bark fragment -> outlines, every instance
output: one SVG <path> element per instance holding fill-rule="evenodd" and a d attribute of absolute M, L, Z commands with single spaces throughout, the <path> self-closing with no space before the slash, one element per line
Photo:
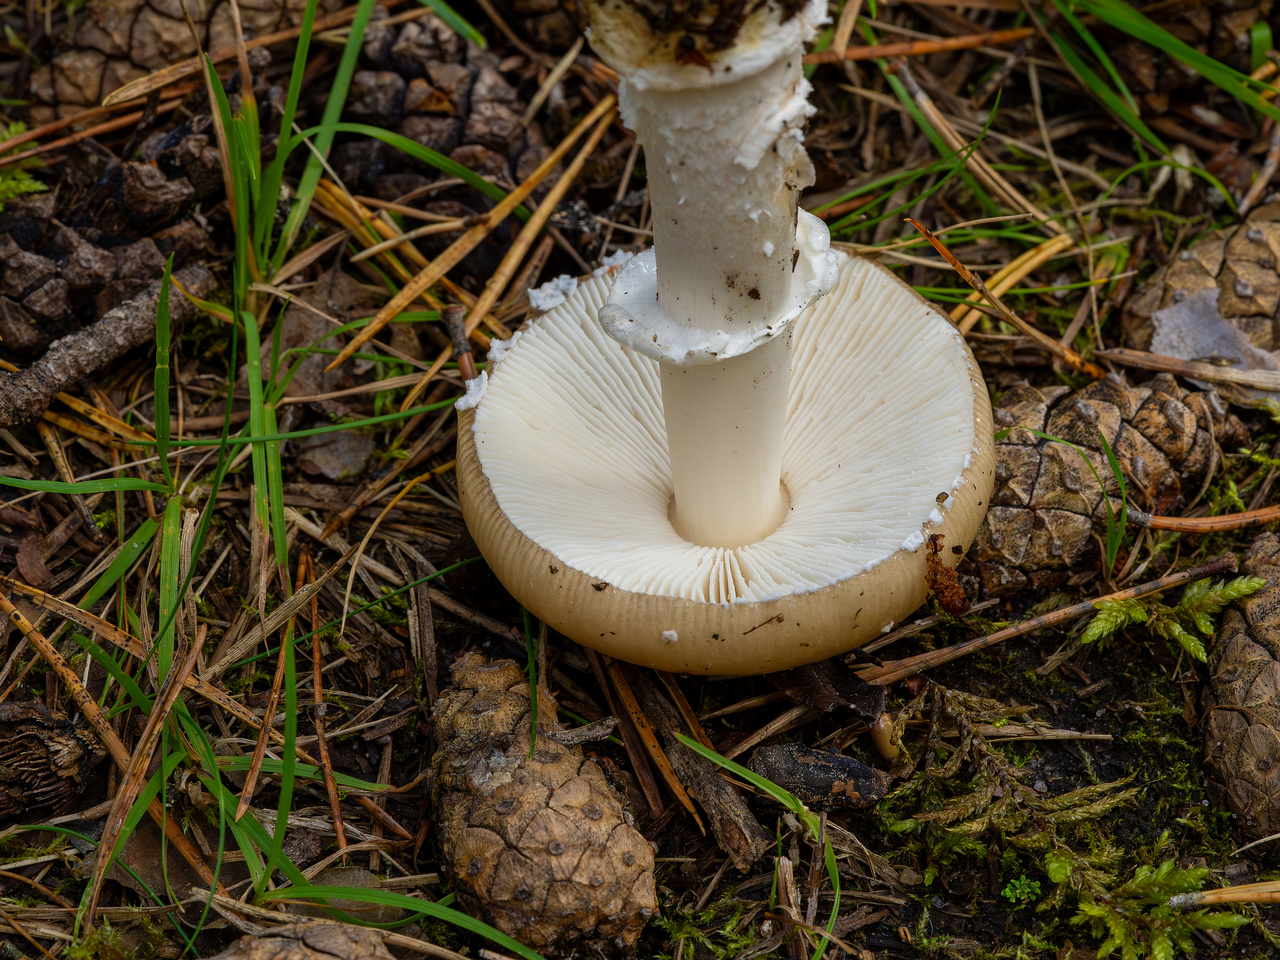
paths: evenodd
<path fill-rule="evenodd" d="M 161 284 L 155 281 L 140 296 L 111 310 L 92 326 L 54 342 L 42 358 L 24 370 L 14 373 L 0 371 L 0 427 L 38 418 L 48 406 L 55 394 L 133 349 L 151 341 L 154 337 L 157 307 Z M 214 289 L 214 277 L 204 266 L 193 265 L 176 272 L 175 279 L 194 296 L 205 297 Z M 171 289 L 169 302 L 171 322 L 178 325 L 194 315 L 196 310 L 178 289 Z"/>

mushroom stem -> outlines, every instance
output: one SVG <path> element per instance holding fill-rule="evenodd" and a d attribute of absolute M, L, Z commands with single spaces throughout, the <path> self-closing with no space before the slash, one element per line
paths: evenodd
<path fill-rule="evenodd" d="M 790 321 L 834 283 L 836 269 L 824 224 L 797 209 L 798 192 L 813 181 L 813 168 L 801 144 L 803 125 L 812 111 L 801 66 L 803 46 L 826 15 L 821 0 L 763 0 L 744 15 L 741 4 L 699 4 L 661 14 L 654 5 L 627 0 L 591 3 L 593 47 L 619 72 L 622 116 L 644 146 L 654 225 L 654 250 L 625 265 L 599 318 L 608 334 L 661 363 L 664 409 L 674 497 L 670 520 L 682 538 L 702 546 L 737 547 L 763 540 L 784 520 L 789 501 L 780 476 L 790 363 Z"/>
<path fill-rule="evenodd" d="M 663 405 L 674 492 L 670 515 L 675 531 L 686 541 L 705 546 L 734 547 L 756 542 L 776 530 L 789 508 L 789 497 L 780 480 L 786 400 L 790 377 L 791 341 L 790 330 L 747 354 L 717 364 L 698 365 L 661 364 Z"/>

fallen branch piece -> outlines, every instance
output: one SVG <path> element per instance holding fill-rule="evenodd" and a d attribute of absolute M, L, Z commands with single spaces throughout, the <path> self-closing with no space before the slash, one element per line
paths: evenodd
<path fill-rule="evenodd" d="M 109 310 L 96 324 L 53 342 L 41 359 L 26 369 L 16 373 L 0 372 L 0 427 L 35 419 L 43 413 L 57 393 L 135 348 L 153 340 L 161 282 L 156 281 L 137 297 Z M 190 265 L 174 274 L 174 280 L 193 296 L 202 298 L 211 293 L 215 285 L 212 273 L 202 265 Z M 185 296 L 175 293 L 170 298 L 171 323 L 182 323 L 195 314 L 196 309 Z"/>
<path fill-rule="evenodd" d="M 888 684 L 922 670 L 941 665 L 1009 639 L 1072 620 L 1095 610 L 1095 604 L 1103 600 L 1112 601 L 1145 597 L 1177 586 L 1223 573 L 1234 573 L 1237 569 L 1236 557 L 1228 554 L 1217 558 L 1202 566 L 1154 580 L 1144 584 L 1091 600 L 1080 602 L 965 642 L 903 659 L 885 662 L 882 666 L 868 666 L 855 671 L 862 679 L 872 683 Z"/>
<path fill-rule="evenodd" d="M 1182 518 L 1149 514 L 1130 508 L 1128 515 L 1131 522 L 1138 526 L 1153 529 L 1192 533 L 1210 533 L 1240 530 L 1280 521 L 1280 504 L 1226 515 L 1192 518 Z"/>

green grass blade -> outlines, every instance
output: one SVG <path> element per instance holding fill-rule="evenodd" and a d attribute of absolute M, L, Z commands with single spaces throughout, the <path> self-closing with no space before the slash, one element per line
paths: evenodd
<path fill-rule="evenodd" d="M 319 0 L 307 0 L 302 19 L 287 91 L 275 156 L 264 172 L 262 192 L 265 202 L 255 210 L 255 245 L 262 255 L 261 262 L 265 263 L 276 211 L 276 201 L 279 197 L 286 163 L 294 139 L 292 131 L 303 84 L 315 17 Z M 273 278 L 288 251 L 282 247 L 275 252 L 279 259 L 271 257 L 269 275 Z"/>
<path fill-rule="evenodd" d="M 1072 0 L 1079 11 L 1091 14 L 1113 27 L 1164 52 L 1199 73 L 1225 92 L 1272 119 L 1280 121 L 1280 108 L 1262 98 L 1259 93 L 1269 89 L 1267 85 L 1256 81 L 1190 46 L 1122 0 Z"/>
<path fill-rule="evenodd" d="M 315 135 L 315 147 L 320 157 L 327 157 L 331 148 L 361 51 L 365 32 L 374 10 L 376 0 L 359 0 L 339 65 L 330 88 L 321 124 Z M 308 211 L 323 170 L 319 157 L 310 154 L 296 193 L 296 199 L 285 222 L 272 262 L 279 266 L 295 240 Z"/>
<path fill-rule="evenodd" d="M 822 833 L 821 821 L 793 794 L 769 780 L 730 760 L 681 733 L 676 734 L 682 744 L 724 769 L 738 776 L 792 812 L 811 834 L 814 844 L 818 844 Z M 833 890 L 833 902 L 830 916 L 826 929 L 827 933 L 832 933 L 839 914 L 841 895 L 841 885 L 834 850 L 828 838 L 824 838 L 824 860 Z M 825 937 L 813 955 L 813 960 L 820 960 L 829 942 Z"/>
<path fill-rule="evenodd" d="M 182 601 L 180 567 L 181 560 L 182 502 L 179 497 L 171 497 L 166 504 L 162 518 L 159 575 L 159 620 L 165 628 L 156 635 L 154 652 L 157 658 L 158 676 L 161 684 L 167 676 L 172 662 L 176 644 L 173 624 L 177 610 Z"/>
<path fill-rule="evenodd" d="M 169 302 L 173 261 L 172 252 L 165 263 L 157 307 L 155 340 L 156 348 L 155 371 L 153 377 L 156 449 L 165 485 L 169 490 L 173 490 L 173 478 L 168 459 L 170 436 L 170 408 L 169 404 L 171 328 Z"/>
<path fill-rule="evenodd" d="M 483 35 L 463 17 L 443 0 L 418 0 L 422 5 L 428 7 L 447 25 L 460 36 L 474 43 L 482 49 L 487 49 L 487 42 Z"/>
<path fill-rule="evenodd" d="M 1059 55 L 1077 74 L 1093 96 L 1097 99 L 1127 128 L 1163 154 L 1167 155 L 1170 151 L 1140 118 L 1098 75 L 1069 44 L 1058 30 L 1052 30 L 1049 35 Z"/>
<path fill-rule="evenodd" d="M 166 494 L 170 491 L 165 485 L 130 477 L 112 478 L 78 481 L 70 483 L 62 481 L 28 480 L 12 477 L 0 476 L 0 486 L 8 486 L 24 490 L 65 494 L 89 494 L 119 491 L 147 491 Z"/>
<path fill-rule="evenodd" d="M 461 179 L 480 192 L 498 201 L 506 197 L 506 192 L 466 167 L 423 145 L 400 134 L 365 124 L 344 122 L 333 124 L 334 132 L 356 134 L 376 138 L 447 175 Z M 327 127 L 321 126 L 303 131 L 301 137 L 319 136 Z M 523 220 L 527 220 L 531 214 L 522 205 L 514 212 Z"/>
<path fill-rule="evenodd" d="M 1051 0 L 1066 21 L 1077 33 L 1106 72 L 1133 114 L 1137 115 L 1140 111 L 1139 106 L 1124 82 L 1111 59 L 1090 31 L 1074 14 L 1064 0 Z"/>

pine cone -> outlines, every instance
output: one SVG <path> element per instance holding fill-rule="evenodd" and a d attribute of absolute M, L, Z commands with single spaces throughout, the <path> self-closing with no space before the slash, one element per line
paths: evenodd
<path fill-rule="evenodd" d="M 1254 540 L 1244 564 L 1244 573 L 1268 579 L 1268 586 L 1228 608 L 1210 651 L 1211 679 L 1205 695 L 1206 721 L 1205 751 L 1210 795 L 1217 804 L 1225 800 L 1245 836 L 1257 839 L 1280 831 L 1280 589 L 1280 536 L 1267 532 Z"/>
<path fill-rule="evenodd" d="M 997 429 L 1014 428 L 996 447 L 996 483 L 991 504 L 970 553 L 988 593 L 1011 592 L 1026 585 L 1045 586 L 1059 584 L 1094 561 L 1107 525 L 1103 491 L 1085 461 L 1086 456 L 1103 482 L 1106 496 L 1117 498 L 1119 491 L 1098 436 L 1105 435 L 1124 473 L 1128 496 L 1150 513 L 1168 514 L 1196 496 L 1216 458 L 1215 435 L 1242 429 L 1235 417 L 1229 417 L 1213 393 L 1184 391 L 1170 375 L 1160 375 L 1142 385 L 1131 388 L 1114 379 L 1098 381 L 1073 394 L 1067 387 L 1036 388 L 1023 384 L 1006 390 L 993 414 Z M 1045 440 L 1030 433 L 1031 428 L 1063 441 Z"/>
<path fill-rule="evenodd" d="M 127 83 L 177 61 L 192 57 L 200 50 L 221 50 L 232 46 L 234 34 L 229 0 L 195 0 L 187 3 L 195 24 L 200 46 L 190 33 L 179 0 L 90 0 L 79 14 L 68 21 L 65 28 L 73 33 L 62 38 L 64 50 L 31 74 L 30 88 L 36 102 L 31 111 L 33 122 L 42 123 L 57 117 L 73 115 L 101 102 L 102 98 Z M 305 0 L 246 0 L 240 4 L 242 26 L 249 39 L 298 25 L 305 9 Z M 318 0 L 319 17 L 342 7 L 341 0 Z"/>
<path fill-rule="evenodd" d="M 93 767 L 106 755 L 94 733 L 87 727 L 75 727 L 65 717 L 51 714 L 40 701 L 0 704 L 0 821 L 37 818 L 41 814 L 56 814 L 66 809 L 93 784 Z"/>
<path fill-rule="evenodd" d="M 584 939 L 605 952 L 623 953 L 632 949 L 644 925 L 657 912 L 651 847 L 629 821 L 599 766 L 584 760 L 580 746 L 564 747 L 540 735 L 530 757 L 530 718 L 528 684 L 522 670 L 511 660 L 493 661 L 470 652 L 452 666 L 454 688 L 442 695 L 434 711 L 439 746 L 433 759 L 435 803 L 446 872 L 463 906 L 532 948 L 551 955 L 564 955 Z M 538 720 L 540 730 L 559 730 L 554 701 L 539 689 Z"/>
<path fill-rule="evenodd" d="M 183 220 L 129 243 L 119 233 L 107 239 L 93 228 L 78 230 L 57 219 L 55 208 L 62 195 L 49 192 L 9 201 L 0 213 L 0 337 L 6 350 L 18 356 L 39 356 L 50 342 L 75 331 L 80 323 L 91 323 L 122 302 L 132 299 L 162 276 L 166 256 L 174 253 L 175 271 L 207 251 L 207 239 L 203 229 L 195 220 Z M 116 166 L 114 179 L 127 181 L 136 167 L 158 172 L 154 166 L 132 162 Z M 104 223 L 115 206 L 109 196 L 99 198 L 92 208 Z M 87 239 L 85 233 L 112 244 L 109 250 Z M 126 195 L 118 207 L 139 209 Z M 66 212 L 69 220 L 75 217 L 75 209 Z"/>
<path fill-rule="evenodd" d="M 1217 310 L 1228 323 L 1242 331 L 1253 345 L 1266 352 L 1280 348 L 1280 274 L 1277 270 L 1277 257 L 1280 252 L 1280 203 L 1268 203 L 1251 211 L 1243 224 L 1211 232 L 1160 269 L 1125 302 L 1121 326 L 1127 344 L 1138 349 L 1149 349 L 1154 334 L 1153 315 L 1203 291 L 1217 291 Z"/>

